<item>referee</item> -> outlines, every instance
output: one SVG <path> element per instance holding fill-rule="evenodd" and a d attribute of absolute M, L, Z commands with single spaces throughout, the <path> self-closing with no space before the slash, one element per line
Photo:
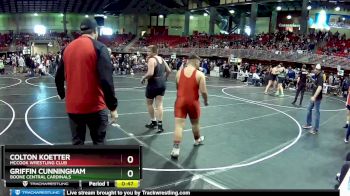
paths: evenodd
<path fill-rule="evenodd" d="M 302 66 L 302 70 L 301 70 L 297 79 L 297 89 L 294 101 L 292 103 L 294 106 L 298 98 L 299 94 L 301 94 L 299 105 L 300 106 L 302 106 L 302 103 L 304 94 L 306 87 L 308 73 L 306 69 L 306 65 L 305 64 Z"/>
<path fill-rule="evenodd" d="M 55 77 L 55 81 L 58 93 L 61 99 L 66 98 L 66 110 L 68 114 L 71 129 L 73 145 L 83 145 L 85 141 L 86 131 L 86 126 L 88 126 L 92 140 L 94 145 L 104 144 L 108 122 L 108 116 L 107 107 L 111 112 L 112 121 L 115 122 L 118 116 L 117 111 L 118 100 L 115 96 L 110 55 L 105 45 L 96 40 L 98 36 L 97 25 L 96 21 L 91 19 L 84 19 L 80 26 L 82 33 L 80 37 L 70 43 L 62 52 L 62 57 Z M 64 81 L 66 81 L 66 90 L 64 87 Z"/>

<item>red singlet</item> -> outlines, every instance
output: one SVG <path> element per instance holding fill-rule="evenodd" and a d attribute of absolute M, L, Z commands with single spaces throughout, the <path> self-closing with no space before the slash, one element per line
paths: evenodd
<path fill-rule="evenodd" d="M 187 113 L 189 115 L 190 119 L 198 119 L 200 116 L 199 90 L 199 85 L 196 78 L 196 74 L 197 70 L 194 70 L 190 78 L 187 78 L 184 73 L 185 68 L 181 70 L 181 71 L 178 82 L 177 97 L 175 104 L 175 108 L 174 112 L 176 118 L 181 118 L 183 119 L 187 117 Z"/>

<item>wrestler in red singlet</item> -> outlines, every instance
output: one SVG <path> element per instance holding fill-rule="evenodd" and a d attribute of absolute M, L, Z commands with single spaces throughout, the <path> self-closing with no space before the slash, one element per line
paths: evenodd
<path fill-rule="evenodd" d="M 182 138 L 182 132 L 184 128 L 187 115 L 189 116 L 191 121 L 193 134 L 195 141 L 195 145 L 199 145 L 203 143 L 204 137 L 200 136 L 199 123 L 200 112 L 199 91 L 200 91 L 204 100 L 204 105 L 207 106 L 208 102 L 205 75 L 201 72 L 197 70 L 200 64 L 200 59 L 197 55 L 193 55 L 189 58 L 187 66 L 179 71 L 176 76 L 177 92 L 177 98 L 175 104 L 175 120 L 174 143 L 173 149 L 170 156 L 173 158 L 177 158 L 179 155 L 180 148 L 179 146 L 181 142 Z"/>
<path fill-rule="evenodd" d="M 181 71 L 180 69 L 180 77 L 177 86 L 177 98 L 175 104 L 175 117 L 178 118 L 186 118 L 188 113 L 190 119 L 198 119 L 200 116 L 199 90 L 199 85 L 196 78 L 196 74 L 197 70 L 193 70 L 191 77 L 189 78 L 185 76 L 184 71 L 186 69 L 182 69 Z"/>

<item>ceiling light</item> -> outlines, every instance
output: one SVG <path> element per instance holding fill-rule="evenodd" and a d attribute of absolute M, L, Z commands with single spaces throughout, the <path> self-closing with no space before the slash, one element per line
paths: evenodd
<path fill-rule="evenodd" d="M 35 25 L 34 28 L 34 33 L 39 34 L 37 35 L 42 35 L 46 34 L 46 27 L 42 25 Z"/>

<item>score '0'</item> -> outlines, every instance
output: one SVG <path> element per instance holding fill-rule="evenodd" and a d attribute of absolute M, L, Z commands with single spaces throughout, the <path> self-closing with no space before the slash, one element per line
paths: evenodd
<path fill-rule="evenodd" d="M 129 177 L 133 177 L 133 170 L 128 170 L 127 174 L 128 176 Z"/>
<path fill-rule="evenodd" d="M 133 163 L 133 156 L 128 156 L 127 161 L 129 163 Z"/>

